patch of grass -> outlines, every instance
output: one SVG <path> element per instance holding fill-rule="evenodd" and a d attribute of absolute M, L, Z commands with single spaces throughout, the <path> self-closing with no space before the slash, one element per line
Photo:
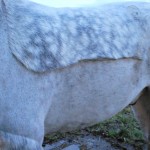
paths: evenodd
<path fill-rule="evenodd" d="M 45 136 L 44 141 L 46 143 L 51 143 L 55 142 L 59 139 L 61 139 L 65 137 L 65 135 L 61 133 L 56 133 L 52 134 L 49 134 Z"/>
<path fill-rule="evenodd" d="M 101 135 L 104 137 L 113 139 L 117 140 L 116 139 L 120 142 L 122 142 L 130 144 L 136 147 L 140 147 L 143 146 L 144 142 L 144 137 L 142 132 L 139 126 L 139 125 L 135 119 L 132 112 L 129 107 L 123 110 L 123 111 L 119 113 L 115 116 L 110 119 L 96 125 L 89 128 L 87 128 L 87 131 L 95 135 Z"/>
<path fill-rule="evenodd" d="M 44 142 L 43 145 L 45 145 L 47 143 L 51 144 L 58 141 L 59 140 L 60 140 L 67 137 L 73 138 L 75 136 L 81 135 L 81 131 L 79 130 L 75 130 L 77 131 L 67 132 L 62 133 L 58 132 L 46 135 L 44 138 Z"/>

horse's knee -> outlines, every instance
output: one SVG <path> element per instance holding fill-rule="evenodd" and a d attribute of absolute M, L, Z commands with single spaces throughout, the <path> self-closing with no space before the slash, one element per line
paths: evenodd
<path fill-rule="evenodd" d="M 25 137 L 17 135 L 15 135 L 10 133 L 6 133 L 2 131 L 0 131 L 0 150 L 40 150 L 44 149 L 42 147 L 38 141 L 36 141 L 33 139 L 32 139 Z"/>

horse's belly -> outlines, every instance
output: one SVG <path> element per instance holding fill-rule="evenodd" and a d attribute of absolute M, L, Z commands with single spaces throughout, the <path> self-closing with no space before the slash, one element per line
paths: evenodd
<path fill-rule="evenodd" d="M 53 76 L 57 76 L 57 85 L 55 89 L 53 89 L 54 94 L 53 94 L 51 106 L 47 115 L 45 123 L 45 129 L 46 133 L 48 132 L 70 130 L 87 126 L 97 123 L 111 117 L 120 111 L 130 103 L 137 97 L 144 87 L 146 83 L 142 80 L 142 61 L 134 59 L 121 59 L 119 60 L 89 61 L 80 63 L 65 69 L 63 69 L 53 74 Z"/>

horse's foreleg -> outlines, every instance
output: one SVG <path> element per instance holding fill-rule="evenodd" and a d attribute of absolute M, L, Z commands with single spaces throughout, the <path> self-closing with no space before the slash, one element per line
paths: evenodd
<path fill-rule="evenodd" d="M 29 137 L 24 137 L 22 136 L 9 133 L 8 133 L 1 131 L 0 132 L 0 150 L 43 150 L 42 146 L 36 140 L 28 138 Z"/>

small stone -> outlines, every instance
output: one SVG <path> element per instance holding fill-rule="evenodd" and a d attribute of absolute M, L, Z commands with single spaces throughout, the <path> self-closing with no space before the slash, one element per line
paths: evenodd
<path fill-rule="evenodd" d="M 59 147 L 65 143 L 64 139 L 63 141 L 62 139 L 61 141 L 54 143 L 50 145 L 46 145 L 44 148 L 44 150 L 51 150 Z"/>
<path fill-rule="evenodd" d="M 61 150 L 80 150 L 79 145 L 71 145 L 67 147 Z"/>

